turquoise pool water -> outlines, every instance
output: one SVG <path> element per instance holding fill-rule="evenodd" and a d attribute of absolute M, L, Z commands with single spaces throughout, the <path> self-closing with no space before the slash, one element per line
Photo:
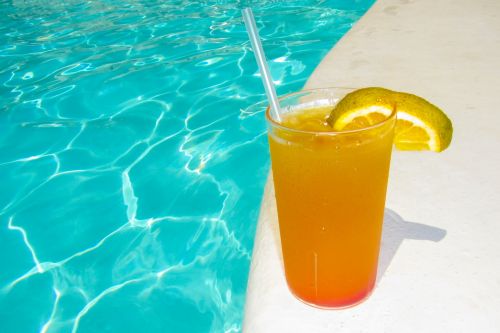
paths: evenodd
<path fill-rule="evenodd" d="M 279 95 L 299 89 L 327 51 L 370 6 L 374 0 L 242 1 L 18 1 L 0 1 L 0 332 L 240 332 L 248 272 L 261 196 L 270 164 L 262 110 L 249 112 L 248 106 L 264 99 L 264 93 L 239 10 L 246 4 L 252 4 Z"/>

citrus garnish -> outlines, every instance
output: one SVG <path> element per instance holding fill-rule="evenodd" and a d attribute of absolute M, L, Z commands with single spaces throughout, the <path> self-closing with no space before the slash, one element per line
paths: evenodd
<path fill-rule="evenodd" d="M 374 125 L 386 119 L 396 108 L 397 114 L 397 119 L 394 142 L 396 147 L 401 150 L 428 150 L 439 152 L 447 148 L 451 142 L 453 130 L 451 121 L 442 110 L 419 96 L 407 93 L 393 91 L 377 87 L 371 87 L 357 90 L 346 95 L 336 106 L 326 121 L 337 131 L 352 130 Z"/>

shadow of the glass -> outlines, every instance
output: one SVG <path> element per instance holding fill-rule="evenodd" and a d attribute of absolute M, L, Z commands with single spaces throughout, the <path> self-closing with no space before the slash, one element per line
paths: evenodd
<path fill-rule="evenodd" d="M 447 231 L 443 229 L 432 226 L 419 223 L 406 221 L 399 215 L 390 209 L 386 208 L 384 215 L 384 221 L 379 258 L 377 280 L 378 283 L 387 270 L 400 246 L 405 239 L 422 240 L 437 242 L 441 241 L 446 235 Z"/>

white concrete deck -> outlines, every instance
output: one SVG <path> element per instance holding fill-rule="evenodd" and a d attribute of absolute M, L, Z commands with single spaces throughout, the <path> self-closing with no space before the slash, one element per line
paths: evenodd
<path fill-rule="evenodd" d="M 500 0 L 379 0 L 326 57 L 309 80 L 306 87 L 347 86 L 352 87 L 381 86 L 414 93 L 425 97 L 445 110 L 454 123 L 454 138 L 450 148 L 443 153 L 395 152 L 392 161 L 378 283 L 373 295 L 361 305 L 344 310 L 321 310 L 307 306 L 295 299 L 287 289 L 283 271 L 272 182 L 268 182 L 257 233 L 248 289 L 244 328 L 246 333 L 343 332 L 500 332 L 500 39 Z"/>

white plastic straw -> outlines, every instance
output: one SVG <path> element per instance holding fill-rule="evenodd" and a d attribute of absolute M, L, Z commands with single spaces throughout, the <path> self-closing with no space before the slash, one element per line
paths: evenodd
<path fill-rule="evenodd" d="M 244 21 L 250 40 L 261 74 L 262 79 L 268 99 L 272 116 L 277 122 L 281 121 L 279 110 L 280 108 L 274 85 L 273 83 L 262 46 L 258 31 L 251 8 L 244 8 L 242 11 Z"/>

